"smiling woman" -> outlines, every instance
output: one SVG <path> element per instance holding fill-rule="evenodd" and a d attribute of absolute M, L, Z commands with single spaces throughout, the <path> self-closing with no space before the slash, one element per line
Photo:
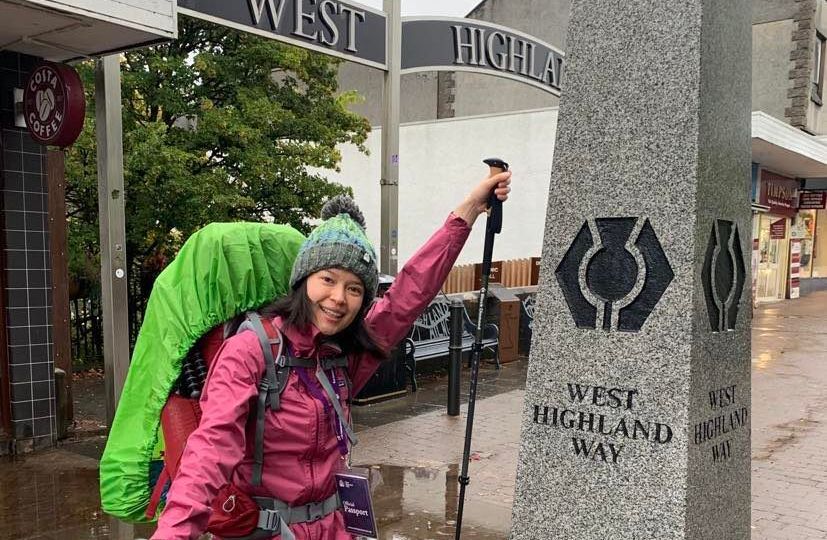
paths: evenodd
<path fill-rule="evenodd" d="M 189 436 L 154 537 L 166 540 L 198 537 L 205 529 L 225 537 L 257 538 L 351 540 L 355 531 L 354 517 L 364 517 L 361 506 L 358 513 L 341 511 L 345 496 L 337 492 L 336 475 L 346 468 L 351 446 L 356 443 L 350 416 L 350 397 L 359 393 L 388 354 L 439 291 L 462 248 L 477 217 L 485 211 L 492 191 L 499 200 L 508 199 L 510 172 L 489 176 L 479 183 L 397 275 L 391 288 L 377 300 L 378 273 L 376 252 L 366 236 L 364 215 L 349 197 L 332 198 L 322 209 L 322 221 L 301 245 L 292 268 L 288 294 L 260 312 L 261 333 L 241 330 L 225 340 L 213 361 L 199 402 L 202 414 L 198 428 Z M 269 361 L 264 356 L 268 337 L 274 351 Z M 291 369 L 266 376 L 274 365 Z M 234 532 L 221 535 L 215 525 Z M 271 388 L 279 399 L 272 400 Z"/>

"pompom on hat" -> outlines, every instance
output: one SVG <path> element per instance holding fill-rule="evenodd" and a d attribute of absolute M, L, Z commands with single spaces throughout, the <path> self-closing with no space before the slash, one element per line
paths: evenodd
<path fill-rule="evenodd" d="M 290 284 L 293 289 L 306 277 L 320 270 L 335 267 L 350 271 L 361 279 L 365 287 L 365 299 L 371 299 L 376 296 L 378 284 L 378 273 L 376 252 L 365 234 L 365 219 L 360 209 L 349 196 L 339 195 L 327 202 L 322 209 L 321 217 L 324 221 L 312 231 L 302 245 L 292 268 Z"/>

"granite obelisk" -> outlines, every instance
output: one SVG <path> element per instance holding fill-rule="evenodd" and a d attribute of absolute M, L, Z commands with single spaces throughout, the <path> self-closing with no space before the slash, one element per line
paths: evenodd
<path fill-rule="evenodd" d="M 560 110 L 523 418 L 511 540 L 559 540 L 748 539 L 750 535 L 750 289 L 748 285 L 750 233 L 750 142 L 751 2 L 747 0 L 627 0 L 620 2 L 573 0 L 567 42 L 566 73 Z"/>

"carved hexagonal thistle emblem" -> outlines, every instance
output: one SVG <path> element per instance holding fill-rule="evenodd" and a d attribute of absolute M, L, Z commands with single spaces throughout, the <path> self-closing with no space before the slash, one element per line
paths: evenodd
<path fill-rule="evenodd" d="M 625 217 L 588 219 L 583 225 L 555 271 L 556 277 L 577 327 L 594 329 L 600 327 L 607 331 L 620 331 L 635 332 L 640 330 L 675 275 L 648 218 Z"/>

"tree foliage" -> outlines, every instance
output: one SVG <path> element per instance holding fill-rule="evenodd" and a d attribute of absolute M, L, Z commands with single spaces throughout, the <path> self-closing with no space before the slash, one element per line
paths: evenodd
<path fill-rule="evenodd" d="M 350 189 L 326 180 L 318 171 L 338 168 L 341 157 L 335 146 L 345 143 L 356 144 L 362 152 L 370 126 L 364 118 L 348 111 L 347 106 L 358 97 L 352 93 L 337 94 L 337 60 L 317 53 L 188 18 L 179 19 L 179 37 L 175 41 L 123 54 L 121 63 L 127 255 L 130 265 L 158 270 L 192 232 L 212 221 L 271 220 L 307 230 L 306 219 L 317 217 L 324 200 Z M 98 217 L 94 89 L 94 66 L 89 62 L 78 67 L 87 89 L 87 120 L 83 134 L 67 154 L 67 201 L 69 225 L 70 272 L 77 278 L 94 279 L 98 271 Z"/>

